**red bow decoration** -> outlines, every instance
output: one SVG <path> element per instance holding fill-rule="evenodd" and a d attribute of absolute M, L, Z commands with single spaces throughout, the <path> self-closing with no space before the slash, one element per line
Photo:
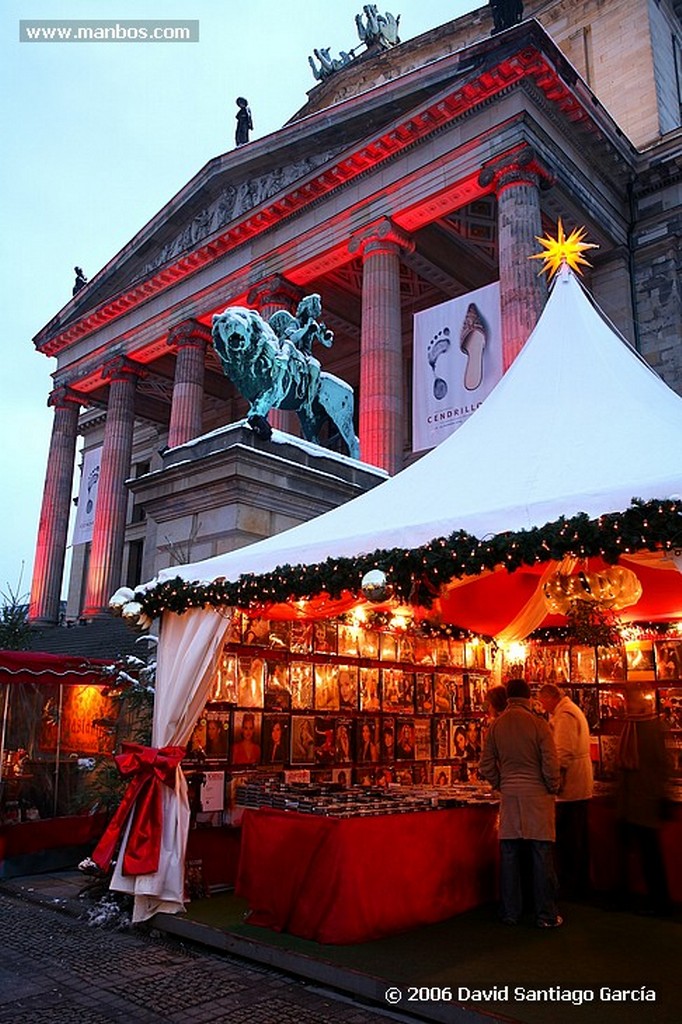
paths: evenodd
<path fill-rule="evenodd" d="M 132 810 L 133 818 L 123 859 L 122 870 L 123 875 L 142 875 L 156 872 L 159 864 L 163 816 L 162 809 L 162 785 L 174 788 L 177 768 L 185 754 L 185 747 L 171 746 L 158 749 L 132 743 L 122 743 L 122 752 L 114 758 L 121 775 L 130 779 L 122 800 L 92 855 L 92 859 L 102 871 L 108 871 L 128 817 Z"/>

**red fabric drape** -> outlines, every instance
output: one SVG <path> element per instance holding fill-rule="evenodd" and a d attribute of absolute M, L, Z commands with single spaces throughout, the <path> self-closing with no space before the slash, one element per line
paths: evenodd
<path fill-rule="evenodd" d="M 158 870 L 162 829 L 162 785 L 174 787 L 177 768 L 185 754 L 185 747 L 170 746 L 158 749 L 131 743 L 123 743 L 121 754 L 114 757 L 121 775 L 130 779 L 122 800 L 91 857 L 102 872 L 109 869 L 129 815 L 133 815 L 130 831 L 124 854 L 122 870 L 124 875 L 140 875 L 153 873 Z"/>
<path fill-rule="evenodd" d="M 341 819 L 317 817 L 265 808 L 244 813 L 239 869 L 236 892 L 247 899 L 251 912 L 247 922 L 320 942 L 341 944 L 366 941 L 451 917 L 495 897 L 498 847 L 496 826 L 497 806 L 484 806 L 373 817 Z"/>

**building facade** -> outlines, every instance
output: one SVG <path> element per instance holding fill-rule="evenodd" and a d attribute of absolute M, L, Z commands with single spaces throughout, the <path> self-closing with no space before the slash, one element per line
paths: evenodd
<path fill-rule="evenodd" d="M 544 304 L 547 286 L 527 257 L 537 249 L 536 236 L 555 231 L 559 216 L 568 228 L 583 224 L 595 249 L 586 282 L 605 313 L 673 388 L 682 393 L 682 303 L 680 298 L 682 39 L 680 0 L 535 0 L 524 5 L 524 22 L 492 36 L 490 6 L 392 47 L 372 46 L 311 89 L 307 104 L 277 132 L 211 160 L 35 337 L 36 348 L 57 360 L 51 402 L 54 420 L 35 561 L 30 617 L 37 624 L 57 621 L 77 442 L 84 436 L 84 456 L 98 451 L 98 487 L 91 537 L 74 546 L 66 617 L 87 620 L 106 613 L 109 596 L 122 584 L 134 585 L 175 562 L 194 561 L 261 538 L 330 508 L 403 468 L 412 457 L 410 418 L 413 314 L 499 279 L 504 363 L 508 367 L 524 344 Z M 251 306 L 267 316 L 313 292 L 321 294 L 324 319 L 336 334 L 323 366 L 354 386 L 362 465 L 330 451 L 322 455 L 294 438 L 260 442 L 241 422 L 247 405 L 223 374 L 210 339 L 211 317 L 230 305 Z M 274 412 L 273 424 L 294 435 L 291 414 Z"/>

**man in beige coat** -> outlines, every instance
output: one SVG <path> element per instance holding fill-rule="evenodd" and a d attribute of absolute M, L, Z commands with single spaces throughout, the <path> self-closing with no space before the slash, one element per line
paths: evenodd
<path fill-rule="evenodd" d="M 556 808 L 556 848 L 559 880 L 563 896 L 585 897 L 590 889 L 589 827 L 588 820 L 589 804 L 593 791 L 593 773 L 590 755 L 589 727 L 584 712 L 555 684 L 545 684 L 540 689 L 539 698 L 544 710 L 550 714 L 550 726 L 558 753 L 561 776 Z"/>
<path fill-rule="evenodd" d="M 488 731 L 479 767 L 479 774 L 501 793 L 499 825 L 501 920 L 506 924 L 517 925 L 523 912 L 521 861 L 524 849 L 530 848 L 532 859 L 533 887 L 536 924 L 543 928 L 554 928 L 563 923 L 556 906 L 557 881 L 554 862 L 555 808 L 554 794 L 559 788 L 560 776 L 558 760 L 550 728 L 543 718 L 531 710 L 529 685 L 522 679 L 513 679 L 507 683 L 508 707 L 493 721 Z"/>

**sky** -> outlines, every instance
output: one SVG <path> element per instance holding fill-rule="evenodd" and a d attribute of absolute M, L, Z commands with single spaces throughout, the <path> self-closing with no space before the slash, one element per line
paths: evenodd
<path fill-rule="evenodd" d="M 4 494 L 0 504 L 0 592 L 28 594 L 53 415 L 46 403 L 57 361 L 36 352 L 31 339 L 69 301 L 77 264 L 90 280 L 207 161 L 233 147 L 237 95 L 246 96 L 252 109 L 255 140 L 279 129 L 306 101 L 306 93 L 316 84 L 307 60 L 315 47 L 330 47 L 332 54 L 360 47 L 354 19 L 363 7 L 358 0 L 59 0 L 0 0 L 0 293 L 2 300 L 0 399 L 0 471 Z M 19 20 L 111 19 L 199 20 L 198 43 L 19 43 Z M 400 15 L 400 34 L 403 41 L 484 5 L 473 0 L 383 0 L 378 9 Z"/>

